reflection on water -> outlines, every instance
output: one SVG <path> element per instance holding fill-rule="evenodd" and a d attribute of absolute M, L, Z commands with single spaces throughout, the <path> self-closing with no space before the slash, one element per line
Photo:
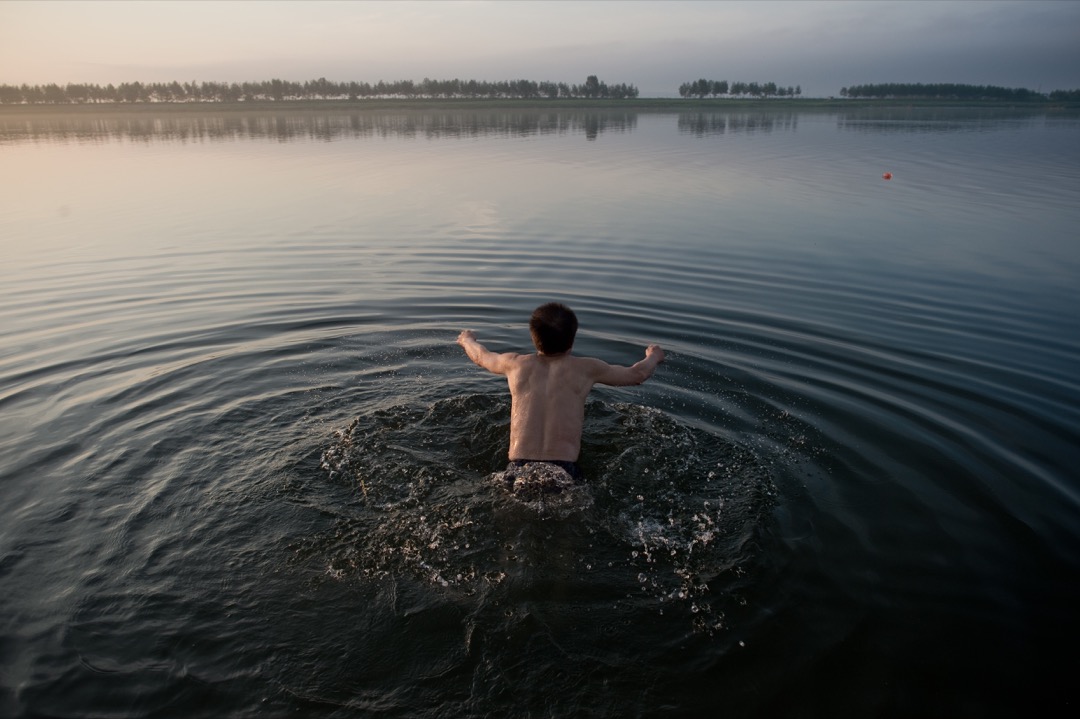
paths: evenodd
<path fill-rule="evenodd" d="M 771 132 L 775 131 L 790 132 L 797 130 L 799 114 L 792 112 L 763 112 L 754 113 L 744 112 L 727 113 L 719 112 L 678 113 L 678 128 L 680 132 L 692 134 L 700 137 L 728 133 L 751 132 Z"/>
<path fill-rule="evenodd" d="M 225 141 L 240 139 L 268 139 L 281 141 L 358 139 L 378 137 L 428 138 L 523 137 L 556 134 L 583 134 L 591 140 L 603 133 L 632 131 L 637 124 L 637 114 L 630 111 L 484 111 L 340 112 L 322 113 L 310 111 L 246 113 L 215 113 L 211 110 L 185 112 L 57 115 L 29 118 L 0 114 L 0 143 L 63 141 L 90 142 L 112 140 L 184 142 Z"/>
<path fill-rule="evenodd" d="M 949 133 L 990 132 L 995 130 L 1029 128 L 1037 129 L 1049 123 L 1075 127 L 1080 119 L 1073 113 L 1018 107 L 927 107 L 921 106 L 907 107 L 901 106 L 886 108 L 867 107 L 838 112 L 837 125 L 840 129 L 877 134 L 886 133 Z"/>
<path fill-rule="evenodd" d="M 584 134 L 590 141 L 603 134 L 633 132 L 640 118 L 659 113 L 630 110 L 487 110 L 343 111 L 321 112 L 316 109 L 285 111 L 225 112 L 196 108 L 156 112 L 148 109 L 140 112 L 107 111 L 96 108 L 41 113 L 4 112 L 0 107 L 0 144 L 27 142 L 96 142 L 106 140 L 192 142 L 267 139 L 280 141 L 357 139 L 377 137 L 430 138 L 525 137 L 540 135 Z M 789 110 L 726 111 L 713 108 L 696 112 L 680 111 L 674 114 L 679 132 L 699 136 L 747 132 L 797 132 L 799 117 L 827 116 L 840 129 L 867 132 L 986 132 L 1006 126 L 1037 125 L 1051 119 L 1073 124 L 1078 120 L 1070 115 L 1049 116 L 1029 109 L 994 108 L 977 110 L 915 107 L 866 108 L 845 110 L 839 102 L 835 110 L 818 108 L 808 113 Z"/>

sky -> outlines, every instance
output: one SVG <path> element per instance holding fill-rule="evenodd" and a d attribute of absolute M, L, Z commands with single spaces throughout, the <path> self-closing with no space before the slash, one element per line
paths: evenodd
<path fill-rule="evenodd" d="M 805 97 L 839 96 L 840 87 L 881 82 L 951 82 L 1051 90 L 1080 88 L 1080 0 L 940 0 L 744 1 L 436 0 L 432 1 L 164 0 L 75 1 L 0 0 L 0 84 L 245 81 L 329 79 L 335 81 L 450 79 L 504 80 L 511 79 L 580 83 L 593 73 L 605 82 L 637 85 L 642 97 L 677 97 L 679 84 L 697 79 L 770 82 L 801 88 Z"/>

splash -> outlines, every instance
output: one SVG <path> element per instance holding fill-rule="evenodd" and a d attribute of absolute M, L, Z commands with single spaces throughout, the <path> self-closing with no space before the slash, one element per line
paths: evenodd
<path fill-rule="evenodd" d="M 726 588 L 752 565 L 755 538 L 776 495 L 767 471 L 750 450 L 683 423 L 662 412 L 636 405 L 589 402 L 582 465 L 588 480 L 579 483 L 557 466 L 539 464 L 493 472 L 484 469 L 505 462 L 508 401 L 477 396 L 437 401 L 429 407 L 400 406 L 361 417 L 336 434 L 322 455 L 322 467 L 331 482 L 351 486 L 352 500 L 341 512 L 332 535 L 321 540 L 328 575 L 338 580 L 412 577 L 424 584 L 471 597 L 500 586 L 509 575 L 541 583 L 546 569 L 577 572 L 575 581 L 607 587 L 637 607 L 643 599 L 658 613 L 684 613 L 697 631 L 713 632 L 724 627 L 724 605 L 733 600 Z M 560 560 L 552 561 L 552 547 L 558 547 Z"/>
<path fill-rule="evenodd" d="M 574 512 L 582 511 L 593 504 L 593 498 L 588 486 L 573 479 L 569 473 L 560 467 L 544 463 L 529 463 L 523 466 L 505 470 L 491 475 L 489 480 L 504 491 L 507 497 L 534 511 L 538 517 L 551 516 L 565 517 Z"/>
<path fill-rule="evenodd" d="M 658 611 L 688 611 L 696 630 L 712 633 L 725 627 L 724 605 L 741 601 L 732 591 L 754 564 L 757 537 L 776 498 L 776 490 L 764 463 L 749 449 L 680 422 L 658 410 L 632 405 L 614 405 L 607 420 L 613 435 L 622 436 L 623 447 L 608 465 L 602 481 L 614 513 L 609 530 L 627 546 L 627 566 L 635 572 L 638 594 L 656 599 Z"/>

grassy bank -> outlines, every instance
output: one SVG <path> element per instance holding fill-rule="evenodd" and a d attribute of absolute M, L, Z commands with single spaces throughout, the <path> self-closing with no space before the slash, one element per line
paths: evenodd
<path fill-rule="evenodd" d="M 561 99 L 557 100 L 413 99 L 266 101 L 223 103 L 109 103 L 53 105 L 0 105 L 0 116 L 48 116 L 82 114 L 122 114 L 312 112 L 488 110 L 505 110 L 626 112 L 759 111 L 763 110 L 806 111 L 811 110 L 844 111 L 867 109 L 987 109 L 1029 111 L 1055 111 L 1080 109 L 1080 104 L 1043 102 L 1029 103 L 994 101 L 809 99 L 724 99 L 641 98 L 628 100 Z"/>

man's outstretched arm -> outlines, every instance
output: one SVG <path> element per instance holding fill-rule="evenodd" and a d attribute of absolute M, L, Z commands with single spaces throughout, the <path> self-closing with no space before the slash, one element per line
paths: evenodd
<path fill-rule="evenodd" d="M 646 350 L 645 358 L 628 367 L 608 364 L 599 360 L 595 382 L 602 384 L 614 386 L 640 385 L 652 376 L 656 368 L 665 358 L 665 353 L 657 344 L 651 344 Z"/>
<path fill-rule="evenodd" d="M 506 374 L 510 363 L 517 355 L 513 353 L 498 354 L 489 350 L 476 340 L 476 334 L 470 330 L 465 330 L 460 333 L 457 339 L 457 343 L 462 346 L 469 358 L 480 367 L 497 374 Z"/>

